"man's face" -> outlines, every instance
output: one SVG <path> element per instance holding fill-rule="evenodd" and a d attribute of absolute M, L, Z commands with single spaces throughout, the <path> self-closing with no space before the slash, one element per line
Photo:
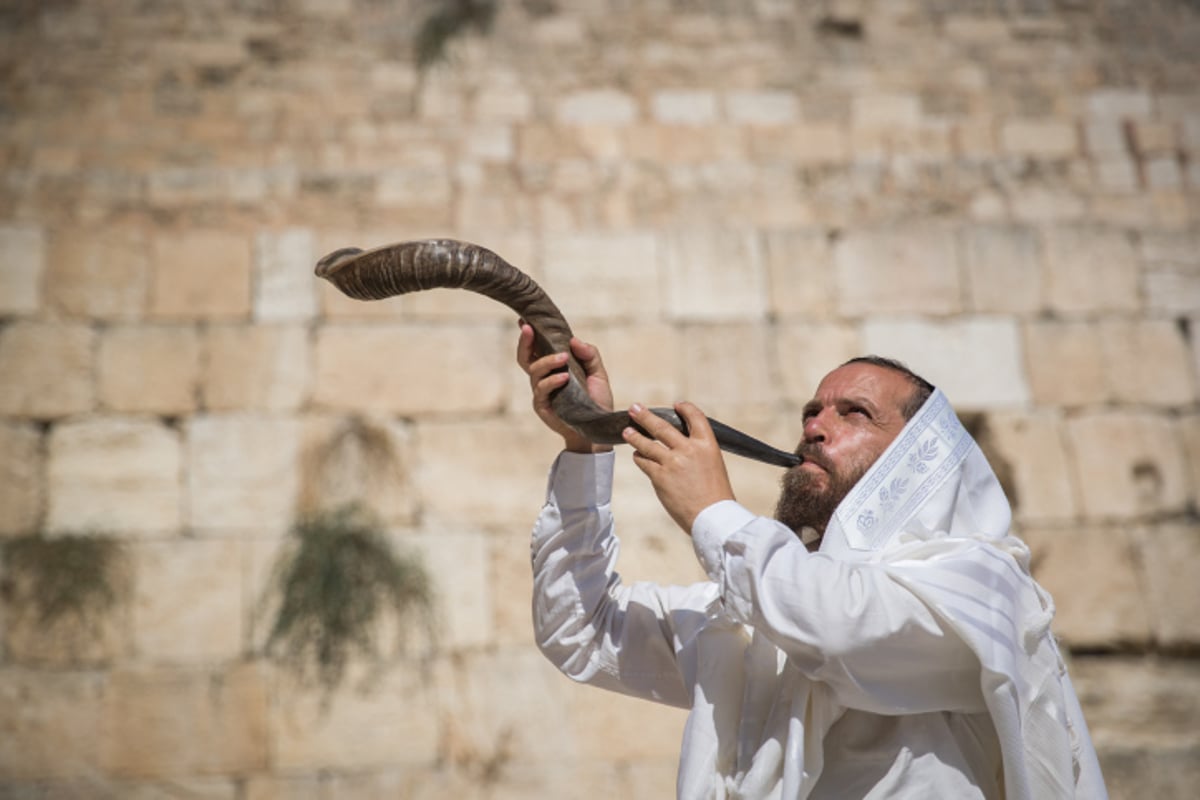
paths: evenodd
<path fill-rule="evenodd" d="M 902 408 L 915 389 L 906 376 L 894 370 L 863 363 L 855 363 L 838 368 L 823 378 L 813 398 L 804 408 L 804 437 L 796 451 L 805 461 L 786 472 L 775 517 L 797 532 L 808 526 L 822 535 L 837 506 L 906 425 Z"/>

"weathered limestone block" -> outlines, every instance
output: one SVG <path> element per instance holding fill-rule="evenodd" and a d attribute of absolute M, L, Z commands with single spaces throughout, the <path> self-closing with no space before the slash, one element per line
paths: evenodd
<path fill-rule="evenodd" d="M 573 724 L 574 738 L 581 754 L 620 760 L 677 759 L 686 714 L 683 710 L 584 686 L 571 686 L 566 696 L 567 711 Z"/>
<path fill-rule="evenodd" d="M 987 436 L 992 446 L 1004 463 L 991 465 L 998 473 L 1005 471 L 1011 476 L 1013 495 L 1009 497 L 1017 521 L 1027 523 L 1070 520 L 1076 518 L 1077 508 L 1072 486 L 1070 467 L 1064 446 L 1062 416 L 1051 411 L 1030 413 L 995 413 L 987 415 Z"/>
<path fill-rule="evenodd" d="M 780 401 L 780 386 L 772 370 L 770 333 L 762 323 L 738 323 L 688 325 L 683 334 L 682 347 L 682 398 L 694 402 L 712 416 L 734 419 L 740 416 L 769 413 Z"/>
<path fill-rule="evenodd" d="M 826 231 L 814 229 L 775 230 L 764 233 L 764 254 L 768 277 L 768 296 L 769 310 L 779 316 L 802 316 L 805 320 L 831 318 L 835 312 L 833 263 L 830 236 Z"/>
<path fill-rule="evenodd" d="M 1124 126 L 1120 121 L 1110 118 L 1090 119 L 1083 124 L 1083 132 L 1086 149 L 1088 153 L 1094 156 L 1124 156 L 1130 152 L 1130 143 Z"/>
<path fill-rule="evenodd" d="M 966 271 L 969 310 L 980 312 L 1023 314 L 1033 313 L 1041 307 L 1042 268 L 1036 235 L 1029 228 L 1013 226 L 970 226 L 959 232 Z"/>
<path fill-rule="evenodd" d="M 147 237 L 141 230 L 116 228 L 82 232 L 67 228 L 52 235 L 49 242 L 45 290 L 48 303 L 66 314 L 102 319 L 136 319 L 146 312 L 150 293 L 151 279 L 150 249 Z"/>
<path fill-rule="evenodd" d="M 1040 404 L 1073 406 L 1103 403 L 1109 398 L 1109 386 L 1102 345 L 1095 324 L 1088 322 L 1060 321 L 1039 321 L 1028 322 L 1024 327 L 1024 343 L 1030 384 L 1034 401 Z"/>
<path fill-rule="evenodd" d="M 462 764 L 480 763 L 497 752 L 506 751 L 514 761 L 540 759 L 548 763 L 579 759 L 576 729 L 589 723 L 571 714 L 573 695 L 595 689 L 574 685 L 531 645 L 465 653 L 453 666 L 454 674 L 446 676 L 459 690 L 445 698 L 442 756 Z M 494 690 L 500 685 L 507 687 L 503 693 Z M 527 620 L 527 635 L 532 638 L 531 627 Z"/>
<path fill-rule="evenodd" d="M 243 543 L 239 540 L 204 540 L 189 539 L 167 542 L 144 542 L 134 545 L 136 596 L 133 609 L 135 647 L 140 658 L 156 663 L 193 664 L 233 662 L 241 654 L 244 636 L 244 607 L 251 605 L 243 599 Z"/>
<path fill-rule="evenodd" d="M 0 422 L 0 536 L 28 534 L 38 529 L 43 514 L 44 484 L 44 455 L 42 437 L 35 426 L 15 420 Z"/>
<path fill-rule="evenodd" d="M 243 530 L 254 530 L 263 535 L 277 535 L 291 526 L 296 511 L 300 480 L 299 456 L 303 425 L 298 419 L 247 415 L 203 415 L 192 417 L 186 426 L 187 526 L 202 532 L 228 535 Z"/>
<path fill-rule="evenodd" d="M 449 167 L 443 164 L 412 164 L 388 168 L 380 172 L 375 193 L 375 202 L 386 208 L 417 210 L 424 209 L 439 212 L 447 211 L 453 198 Z"/>
<path fill-rule="evenodd" d="M 1123 527 L 1087 527 L 1063 529 L 1023 529 L 1021 536 L 1031 548 L 1034 578 L 1054 597 L 1056 609 L 1052 630 L 1072 648 L 1118 647 L 1124 645 L 1145 645 L 1151 639 L 1151 620 L 1142 592 L 1136 562 L 1136 547 L 1128 530 Z"/>
<path fill-rule="evenodd" d="M 150 309 L 153 316 L 162 317 L 196 319 L 247 318 L 251 312 L 252 250 L 249 242 L 242 235 L 213 231 L 190 231 L 157 235 L 153 241 L 152 286 Z"/>
<path fill-rule="evenodd" d="M 318 770 L 310 773 L 281 775 L 270 773 L 252 775 L 245 779 L 243 800 L 327 800 L 330 778 Z"/>
<path fill-rule="evenodd" d="M 1144 262 L 1142 284 L 1145 292 L 1147 308 L 1151 311 L 1169 314 L 1190 314 L 1200 307 L 1200 236 L 1184 233 L 1144 233 L 1141 238 L 1140 251 Z"/>
<path fill-rule="evenodd" d="M 960 311 L 962 307 L 960 277 L 954 232 L 947 228 L 933 227 L 857 230 L 834 243 L 834 259 L 838 305 L 841 312 L 849 316 L 873 316 L 890 313 L 917 313 L 946 314 Z"/>
<path fill-rule="evenodd" d="M 1046 300 L 1052 310 L 1069 313 L 1115 311 L 1135 311 L 1139 309 L 1138 268 L 1135 252 L 1128 236 L 1123 232 L 1101 228 L 1055 227 L 1043 232 L 1043 253 L 1046 279 Z"/>
<path fill-rule="evenodd" d="M 95 774 L 105 766 L 102 751 L 105 702 L 107 682 L 103 674 L 92 672 L 65 672 L 7 667 L 0 671 L 0 777 L 0 789 L 7 780 L 30 780 Z"/>
<path fill-rule="evenodd" d="M 385 417 L 328 415 L 305 417 L 301 463 L 300 510 L 306 513 L 334 509 L 353 504 L 361 506 L 387 525 L 409 525 L 415 522 L 419 505 L 413 482 L 413 434 L 408 424 Z"/>
<path fill-rule="evenodd" d="M 556 119 L 563 125 L 625 125 L 634 122 L 638 114 L 636 100 L 626 93 L 615 89 L 595 89 L 570 92 L 557 101 L 555 112 Z"/>
<path fill-rule="evenodd" d="M 1103 118 L 1133 118 L 1146 117 L 1152 115 L 1153 103 L 1152 95 L 1146 90 L 1105 88 L 1092 91 L 1086 98 L 1088 111 L 1091 116 Z"/>
<path fill-rule="evenodd" d="M 530 412 L 516 419 L 497 418 L 484 421 L 432 422 L 418 423 L 415 430 L 415 473 L 424 513 L 429 515 L 427 527 L 470 525 L 503 532 L 528 531 L 544 499 L 547 470 L 562 445 L 561 440 L 550 434 Z"/>
<path fill-rule="evenodd" d="M 717 97 L 712 91 L 704 90 L 667 89 L 655 92 L 651 98 L 651 114 L 654 121 L 670 125 L 709 125 L 715 122 L 717 117 Z"/>
<path fill-rule="evenodd" d="M 863 327 L 862 340 L 866 352 L 899 359 L 945 392 L 957 410 L 1001 409 L 1024 406 L 1029 402 L 1030 391 L 1024 375 L 1020 338 L 1015 322 L 1009 319 L 987 317 L 983 318 L 964 318 L 952 322 L 898 321 L 867 321 Z"/>
<path fill-rule="evenodd" d="M 34 313 L 41 307 L 43 277 L 46 271 L 46 256 L 45 235 L 41 228 L 33 225 L 5 224 L 0 226 L 0 315 L 17 315 Z"/>
<path fill-rule="evenodd" d="M 801 123 L 757 128 L 750 131 L 751 151 L 756 158 L 767 160 L 781 160 L 802 165 L 835 164 L 845 163 L 849 159 L 850 149 L 845 131 L 837 125 L 826 123 Z"/>
<path fill-rule="evenodd" d="M 364 683 L 349 678 L 328 696 L 320 686 L 300 686 L 278 673 L 269 712 L 269 730 L 262 733 L 264 742 L 270 740 L 273 767 L 281 771 L 353 769 L 393 765 L 431 763 L 438 755 L 439 698 L 444 691 L 437 667 L 423 671 L 419 665 L 401 662 Z"/>
<path fill-rule="evenodd" d="M 205 329 L 203 343 L 203 369 L 200 382 L 204 407 L 211 411 L 243 410 L 286 411 L 297 409 L 304 403 L 310 391 L 311 345 L 308 330 L 300 325 L 267 325 L 215 324 Z"/>
<path fill-rule="evenodd" d="M 863 354 L 858 333 L 852 326 L 833 323 L 784 322 L 779 324 L 775 333 L 776 363 L 774 373 L 780 376 L 783 395 L 789 403 L 799 407 L 812 397 L 822 378 L 845 361 Z"/>
<path fill-rule="evenodd" d="M 659 315 L 660 305 L 659 285 L 660 245 L 652 234 L 640 232 L 595 234 L 546 234 L 539 261 L 543 266 L 541 284 L 573 325 L 591 319 L 626 315 L 637 320 L 653 320 Z"/>
<path fill-rule="evenodd" d="M 92 361 L 95 333 L 89 326 L 68 323 L 16 322 L 0 330 L 0 414 L 47 419 L 90 411 L 95 403 L 95 369 Z"/>
<path fill-rule="evenodd" d="M 655 793 L 637 794 L 630 773 L 631 765 L 626 762 L 588 756 L 575 761 L 559 761 L 552 764 L 541 758 L 514 759 L 501 769 L 493 787 L 488 788 L 488 797 L 498 800 L 520 800 L 533 797 L 578 798 L 586 794 L 609 797 L 671 797 L 675 792 L 674 780 L 669 784 L 667 794 Z"/>
<path fill-rule="evenodd" d="M 175 531 L 181 523 L 181 447 L 178 433 L 155 420 L 114 417 L 97 417 L 59 424 L 50 432 L 48 447 L 47 490 L 48 500 L 46 529 L 58 532 L 104 531 L 118 536 L 158 534 Z"/>
<path fill-rule="evenodd" d="M 1078 150 L 1078 138 L 1075 126 L 1069 123 L 1055 120 L 1039 120 L 1028 119 L 1008 121 L 1002 125 L 1000 131 L 1001 146 L 1006 154 L 1046 159 L 1062 159 L 1074 157 Z"/>
<path fill-rule="evenodd" d="M 1200 641 L 1200 583 L 1195 580 L 1194 566 L 1200 562 L 1200 526 L 1193 522 L 1167 523 L 1137 529 L 1134 533 L 1138 546 L 1141 566 L 1145 573 L 1143 581 L 1155 639 L 1160 646 L 1171 648 L 1192 648 Z"/>
<path fill-rule="evenodd" d="M 1183 446 L 1188 462 L 1189 495 L 1193 502 L 1200 504 L 1200 414 L 1193 413 L 1183 416 L 1180 420 L 1183 436 Z"/>
<path fill-rule="evenodd" d="M 666 313 L 671 319 L 713 321 L 761 318 L 766 308 L 767 279 L 761 242 L 755 235 L 738 231 L 705 230 L 677 231 L 668 234 L 662 246 L 666 297 L 665 304 Z"/>
<path fill-rule="evenodd" d="M 1110 657 L 1074 657 L 1068 666 L 1094 742 L 1099 750 L 1110 752 L 1118 748 L 1156 748 L 1168 745 L 1200 745 L 1195 721 L 1200 715 L 1200 663 L 1191 658 Z"/>
<path fill-rule="evenodd" d="M 259 663 L 240 663 L 218 672 L 169 668 L 156 669 L 134 668 L 116 670 L 109 675 L 104 712 L 102 746 L 105 751 L 105 765 L 111 773 L 123 777 L 168 778 L 181 773 L 195 775 L 244 774 L 266 769 L 268 758 L 268 677 Z"/>
<path fill-rule="evenodd" d="M 528 646 L 532 638 L 530 610 L 533 585 L 529 548 L 524 540 L 519 544 L 515 544 L 514 537 L 492 536 L 486 543 L 488 563 L 488 584 L 490 595 L 487 602 L 492 611 L 490 639 L 498 647 Z"/>
<path fill-rule="evenodd" d="M 792 92 L 778 91 L 744 91 L 730 91 L 722 98 L 726 117 L 733 123 L 751 125 L 782 125 L 798 121 L 799 108 L 796 96 Z"/>
<path fill-rule="evenodd" d="M 897 93 L 887 94 L 863 92 L 852 94 L 850 116 L 853 127 L 858 128 L 890 129 L 915 127 L 921 119 L 920 97 L 915 93 Z"/>
<path fill-rule="evenodd" d="M 195 327 L 180 325 L 117 325 L 101 331 L 97 367 L 99 400 L 103 408 L 120 412 L 144 412 L 174 415 L 187 413 L 195 409 L 200 357 L 199 338 Z"/>
<path fill-rule="evenodd" d="M 317 281 L 314 277 L 313 270 L 317 257 L 313 232 L 307 229 L 293 228 L 281 231 L 260 233 L 255 240 L 254 265 L 254 318 L 260 321 L 307 321 L 315 316 Z"/>
<path fill-rule="evenodd" d="M 1126 518 L 1162 513 L 1176 513 L 1184 510 L 1188 498 L 1187 467 L 1179 424 L 1168 417 L 1131 411 L 1109 411 L 1083 415 L 1069 420 L 1067 429 L 1082 503 L 1081 513 L 1093 518 L 1115 517 Z"/>
<path fill-rule="evenodd" d="M 500 369 L 511 362 L 511 334 L 501 337 L 495 325 L 461 324 L 432 327 L 425 325 L 378 325 L 370 327 L 336 324 L 317 330 L 313 402 L 320 407 L 339 410 L 390 412 L 405 415 L 447 415 L 494 410 L 502 407 L 505 386 Z"/>
<path fill-rule="evenodd" d="M 1160 406 L 1180 406 L 1190 404 L 1196 396 L 1195 380 L 1189 367 L 1190 354 L 1182 330 L 1171 320 L 1139 320 L 1112 319 L 1101 322 L 1098 327 L 1110 396 L 1119 402 Z"/>
<path fill-rule="evenodd" d="M 680 368 L 683 346 L 681 329 L 664 322 L 634 320 L 626 322 L 588 324 L 584 327 L 576 325 L 576 334 L 599 348 L 611 381 L 617 407 L 626 407 L 634 401 L 647 405 L 669 405 L 684 398 L 682 384 L 684 370 Z M 528 376 L 514 364 L 509 373 L 512 391 L 509 407 L 520 415 L 530 414 L 531 395 Z"/>
<path fill-rule="evenodd" d="M 435 599 L 434 610 L 437 646 L 452 650 L 489 645 L 492 641 L 492 610 L 490 601 L 493 593 L 489 577 L 489 535 L 435 522 L 428 534 L 403 536 L 396 540 L 397 548 L 410 550 L 425 566 L 432 580 Z"/>

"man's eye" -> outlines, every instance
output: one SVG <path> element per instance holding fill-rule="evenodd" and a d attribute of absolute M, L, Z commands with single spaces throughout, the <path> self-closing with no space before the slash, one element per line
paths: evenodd
<path fill-rule="evenodd" d="M 864 407 L 858 406 L 852 406 L 848 409 L 850 413 L 857 413 L 869 417 L 870 415 Z"/>

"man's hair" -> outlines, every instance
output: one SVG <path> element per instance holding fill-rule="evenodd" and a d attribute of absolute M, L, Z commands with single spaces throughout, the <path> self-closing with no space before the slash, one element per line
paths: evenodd
<path fill-rule="evenodd" d="M 931 395 L 935 389 L 934 385 L 914 372 L 900 361 L 875 355 L 866 355 L 853 358 L 845 362 L 842 366 L 858 363 L 863 363 L 899 372 L 907 378 L 913 387 L 913 391 L 908 399 L 901 407 L 901 412 L 905 420 L 911 420 Z"/>

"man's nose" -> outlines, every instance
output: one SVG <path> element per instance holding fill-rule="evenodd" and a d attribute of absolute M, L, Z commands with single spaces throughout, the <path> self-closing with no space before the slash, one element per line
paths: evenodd
<path fill-rule="evenodd" d="M 826 438 L 826 431 L 822 412 L 809 417 L 805 423 L 803 428 L 804 438 L 807 443 L 825 442 Z"/>

